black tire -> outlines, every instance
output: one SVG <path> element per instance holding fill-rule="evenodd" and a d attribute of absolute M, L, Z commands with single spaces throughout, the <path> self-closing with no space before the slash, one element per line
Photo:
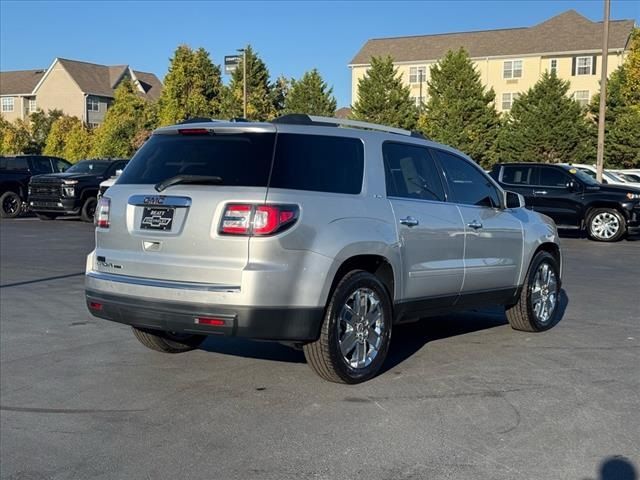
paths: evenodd
<path fill-rule="evenodd" d="M 11 191 L 7 191 L 0 196 L 0 217 L 5 218 L 15 218 L 19 216 L 22 212 L 22 200 L 18 194 L 18 193 Z"/>
<path fill-rule="evenodd" d="M 37 213 L 36 211 L 36 215 L 40 220 L 47 221 L 55 220 L 58 216 L 57 214 L 43 213 Z"/>
<path fill-rule="evenodd" d="M 88 197 L 85 201 L 82 207 L 81 212 L 81 219 L 85 222 L 93 222 L 95 212 L 97 204 L 97 197 Z"/>
<path fill-rule="evenodd" d="M 627 230 L 626 221 L 623 215 L 615 209 L 609 208 L 596 208 L 589 212 L 586 225 L 588 234 L 590 238 L 596 241 L 607 242 L 614 242 L 619 240 L 625 235 Z"/>
<path fill-rule="evenodd" d="M 206 335 L 179 335 L 161 331 L 142 329 L 136 327 L 132 327 L 134 335 L 141 344 L 152 350 L 164 353 L 182 353 L 196 349 L 205 339 Z"/>
<path fill-rule="evenodd" d="M 550 328 L 556 324 L 560 313 L 560 282 L 558 261 L 549 253 L 544 251 L 539 251 L 534 257 L 530 265 L 525 282 L 520 293 L 517 303 L 506 308 L 506 315 L 512 329 L 530 332 L 538 332 L 546 330 Z M 547 299 L 554 295 L 555 300 L 553 309 L 548 318 L 543 320 L 539 316 L 536 312 L 534 305 L 538 296 L 535 291 L 537 287 L 536 278 L 540 270 L 545 264 L 551 270 L 556 280 L 554 289 L 549 289 Z"/>
<path fill-rule="evenodd" d="M 356 270 L 348 273 L 340 281 L 333 292 L 325 311 L 325 316 L 318 340 L 304 345 L 303 350 L 308 363 L 317 374 L 324 379 L 333 382 L 351 384 L 361 383 L 376 375 L 384 363 L 390 343 L 393 318 L 391 299 L 383 283 L 375 276 L 365 271 Z M 369 327 L 365 326 L 364 316 L 359 317 L 349 316 L 352 320 L 356 318 L 355 323 L 361 323 L 357 330 L 349 326 L 352 338 L 362 337 L 358 340 L 354 340 L 353 350 L 349 350 L 346 355 L 351 355 L 350 360 L 341 351 L 341 336 L 346 341 L 347 330 L 343 328 L 343 322 L 339 317 L 351 299 L 358 292 L 373 292 L 372 296 L 365 299 L 365 313 L 370 306 L 369 299 L 377 299 L 379 306 L 377 310 L 375 306 L 371 312 L 379 310 L 381 313 L 372 330 L 373 336 L 369 338 Z M 366 354 L 376 350 L 363 340 L 375 338 L 378 344 L 377 354 L 370 359 L 370 363 L 361 367 L 354 367 L 349 364 L 353 359 L 359 349 Z"/>

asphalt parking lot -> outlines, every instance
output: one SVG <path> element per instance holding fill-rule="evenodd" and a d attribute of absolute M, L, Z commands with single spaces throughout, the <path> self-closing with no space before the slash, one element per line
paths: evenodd
<path fill-rule="evenodd" d="M 629 480 L 638 478 L 640 459 L 640 238 L 605 245 L 578 238 L 563 238 L 565 273 L 564 317 L 554 329 L 538 335 L 511 331 L 501 310 L 491 310 L 434 318 L 395 330 L 391 353 L 384 374 L 360 386 L 344 386 L 321 381 L 306 365 L 302 353 L 277 344 L 215 338 L 207 340 L 201 350 L 175 356 L 151 352 L 140 345 L 125 326 L 95 319 L 86 312 L 83 295 L 84 260 L 93 245 L 93 226 L 73 220 L 47 222 L 27 218 L 0 222 L 0 475 L 2 479 L 361 479 L 524 479 Z"/>

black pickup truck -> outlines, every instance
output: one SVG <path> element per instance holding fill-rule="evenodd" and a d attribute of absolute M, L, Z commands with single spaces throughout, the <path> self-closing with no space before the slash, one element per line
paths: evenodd
<path fill-rule="evenodd" d="M 93 159 L 79 162 L 63 173 L 57 173 L 32 177 L 29 186 L 29 207 L 41 220 L 51 220 L 64 215 L 80 215 L 83 221 L 91 222 L 96 208 L 99 186 L 101 182 L 115 175 L 117 170 L 122 170 L 126 164 L 128 160 L 124 159 Z"/>
<path fill-rule="evenodd" d="M 34 155 L 23 155 L 19 156 L 0 156 L 0 217 L 7 218 L 13 218 L 18 216 L 23 212 L 28 200 L 28 186 L 30 179 L 33 175 L 63 172 L 72 165 L 66 161 L 57 157 Z"/>
<path fill-rule="evenodd" d="M 631 186 L 604 184 L 599 183 L 583 171 L 568 164 L 518 163 L 496 164 L 490 174 L 505 189 L 523 195 L 527 207 L 551 217 L 561 229 L 579 229 L 586 232 L 593 240 L 607 242 L 617 241 L 629 232 L 640 229 L 640 189 Z"/>

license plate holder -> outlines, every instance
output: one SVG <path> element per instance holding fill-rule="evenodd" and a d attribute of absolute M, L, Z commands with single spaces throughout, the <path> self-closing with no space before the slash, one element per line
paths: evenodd
<path fill-rule="evenodd" d="M 155 230 L 164 231 L 171 230 L 172 227 L 175 209 L 174 208 L 160 207 L 143 207 L 142 217 L 140 225 L 141 229 Z"/>

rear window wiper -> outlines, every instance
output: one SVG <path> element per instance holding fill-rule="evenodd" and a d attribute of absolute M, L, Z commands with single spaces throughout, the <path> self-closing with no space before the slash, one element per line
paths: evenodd
<path fill-rule="evenodd" d="M 176 175 L 158 183 L 153 187 L 159 192 L 160 192 L 173 185 L 182 184 L 220 184 L 224 181 L 221 177 L 217 176 L 191 175 Z"/>

